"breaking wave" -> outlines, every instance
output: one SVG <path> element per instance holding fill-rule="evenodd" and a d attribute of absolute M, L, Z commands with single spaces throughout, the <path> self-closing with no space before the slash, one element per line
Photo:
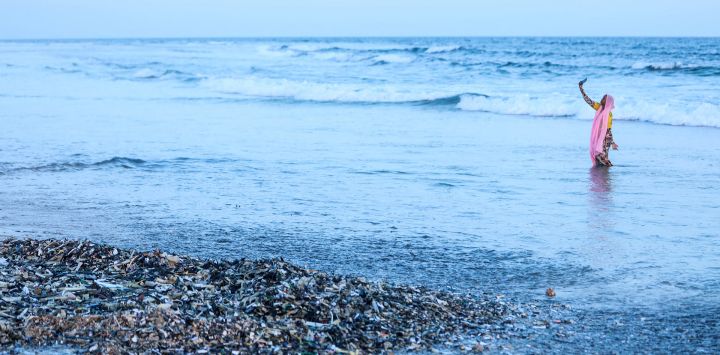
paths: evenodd
<path fill-rule="evenodd" d="M 172 69 L 157 69 L 143 68 L 133 72 L 130 76 L 120 75 L 116 75 L 116 78 L 123 79 L 147 80 L 160 79 L 173 79 L 187 82 L 200 80 L 200 77 L 190 73 Z"/>
<path fill-rule="evenodd" d="M 428 86 L 422 86 L 364 83 L 322 83 L 248 76 L 236 78 L 216 78 L 208 79 L 202 82 L 209 90 L 238 97 L 242 99 L 283 100 L 303 102 L 357 104 L 406 104 L 443 107 L 452 110 L 485 112 L 503 115 L 520 115 L 538 117 L 592 118 L 592 113 L 583 101 L 576 96 L 557 94 L 539 95 L 519 94 L 515 95 L 487 94 L 465 90 L 455 87 L 442 90 Z M 720 106 L 710 103 L 700 103 L 689 106 L 685 103 L 657 103 L 627 97 L 618 102 L 615 117 L 620 120 L 637 120 L 660 124 L 720 127 Z"/>
<path fill-rule="evenodd" d="M 451 92 L 420 88 L 402 88 L 397 86 L 377 84 L 373 85 L 365 85 L 346 83 L 320 83 L 305 81 L 297 81 L 285 79 L 273 79 L 248 76 L 240 78 L 218 78 L 205 80 L 204 84 L 211 90 L 227 94 L 232 94 L 250 98 L 287 99 L 299 101 L 322 102 L 355 103 L 420 103 L 457 96 L 458 94 Z"/>
<path fill-rule="evenodd" d="M 591 113 L 580 99 L 574 85 L 582 76 L 591 76 L 594 90 L 608 89 L 618 94 L 617 119 L 646 121 L 661 124 L 720 127 L 720 110 L 717 93 L 712 90 L 720 73 L 716 40 L 701 41 L 704 46 L 688 46 L 685 40 L 672 41 L 668 47 L 648 47 L 627 42 L 613 57 L 602 51 L 589 52 L 588 57 L 569 44 L 586 46 L 591 42 L 566 39 L 416 39 L 367 40 L 337 39 L 220 40 L 193 42 L 191 52 L 168 56 L 168 49 L 189 49 L 172 43 L 167 47 L 137 42 L 125 43 L 106 53 L 104 43 L 97 52 L 81 54 L 72 45 L 67 53 L 45 62 L 11 63 L 10 59 L 3 59 L 5 69 L 0 75 L 21 77 L 36 68 L 62 80 L 81 75 L 90 80 L 130 81 L 132 88 L 147 83 L 166 90 L 175 100 L 213 100 L 224 102 L 251 100 L 353 104 L 386 104 L 430 106 L 447 110 L 541 117 L 591 118 Z M 89 164 L 69 162 L 64 165 L 48 165 L 37 169 L 63 169 L 82 168 Z M 70 95 L 95 95 L 89 91 L 77 90 Z M 638 52 L 648 53 L 640 58 Z"/>
<path fill-rule="evenodd" d="M 659 124 L 678 126 L 696 126 L 720 128 L 720 105 L 709 103 L 702 103 L 690 106 L 686 106 L 680 103 L 660 103 L 641 101 L 635 101 L 623 105 L 622 110 L 617 110 L 617 115 L 623 119 L 642 121 Z"/>
<path fill-rule="evenodd" d="M 432 46 L 426 49 L 424 53 L 437 53 L 450 52 L 462 50 L 463 48 L 462 46 L 452 45 L 449 45 L 445 46 Z"/>
<path fill-rule="evenodd" d="M 101 168 L 110 167 L 130 169 L 134 168 L 146 163 L 144 160 L 135 158 L 119 157 L 113 157 L 113 158 L 96 162 L 89 163 L 79 162 L 65 162 L 53 163 L 29 167 L 20 167 L 11 169 L 5 173 L 16 171 L 50 172 L 59 172 L 81 170 L 91 168 Z"/>
<path fill-rule="evenodd" d="M 664 63 L 653 63 L 637 62 L 632 65 L 632 69 L 643 69 L 655 71 L 656 70 L 671 70 L 686 69 L 690 69 L 697 68 L 697 65 L 687 65 L 680 62 Z"/>
<path fill-rule="evenodd" d="M 642 70 L 651 72 L 670 73 L 683 73 L 704 76 L 711 76 L 720 75 L 720 67 L 694 64 L 686 64 L 679 62 L 657 63 L 636 62 L 630 67 L 635 70 Z"/>
<path fill-rule="evenodd" d="M 458 108 L 465 111 L 479 111 L 509 115 L 524 115 L 542 117 L 571 117 L 579 114 L 577 100 L 573 101 L 569 98 L 547 97 L 532 97 L 528 95 L 520 95 L 513 97 L 498 97 L 462 95 L 460 101 L 457 105 Z"/>
<path fill-rule="evenodd" d="M 373 59 L 376 64 L 405 63 L 409 63 L 415 60 L 415 58 L 406 55 L 390 54 L 379 55 L 374 57 Z"/>

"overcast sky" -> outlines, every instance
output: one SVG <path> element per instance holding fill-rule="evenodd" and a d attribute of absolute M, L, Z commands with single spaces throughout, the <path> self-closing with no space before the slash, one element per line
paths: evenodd
<path fill-rule="evenodd" d="M 440 1 L 408 0 L 368 0 L 352 1 L 322 0 L 264 0 L 258 1 L 228 0 L 0 0 L 0 39 L 44 38 L 193 37 L 320 36 L 720 36 L 720 0 L 616 0 L 594 1 L 572 0 L 444 0 Z"/>

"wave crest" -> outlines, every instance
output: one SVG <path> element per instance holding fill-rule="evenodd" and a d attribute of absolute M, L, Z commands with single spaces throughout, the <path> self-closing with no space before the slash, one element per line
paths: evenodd
<path fill-rule="evenodd" d="M 537 95 L 522 94 L 512 95 L 487 95 L 475 92 L 461 91 L 459 87 L 453 87 L 446 90 L 439 90 L 426 86 L 416 86 L 364 83 L 323 83 L 277 79 L 248 76 L 237 78 L 222 78 L 208 79 L 204 83 L 210 90 L 226 94 L 237 95 L 244 99 L 256 99 L 287 100 L 324 103 L 373 104 L 407 104 L 423 106 L 436 106 L 465 111 L 485 112 L 503 115 L 519 115 L 537 117 L 555 117 L 592 118 L 592 111 L 580 100 L 575 96 L 559 94 Z M 624 98 L 623 102 L 618 102 L 615 117 L 621 120 L 640 120 L 660 124 L 720 127 L 720 106 L 710 103 L 702 103 L 695 106 L 687 107 L 680 103 L 675 104 L 669 103 L 656 104 L 643 101 L 637 101 L 632 98 Z"/>
<path fill-rule="evenodd" d="M 447 45 L 445 46 L 432 46 L 426 49 L 425 52 L 429 54 L 436 53 L 451 52 L 460 50 L 465 49 L 461 46 L 457 45 Z"/>
<path fill-rule="evenodd" d="M 144 80 L 169 79 L 174 79 L 187 82 L 199 80 L 201 78 L 193 74 L 173 69 L 161 69 L 141 68 L 128 76 L 120 75 L 115 76 L 119 79 Z"/>
<path fill-rule="evenodd" d="M 618 115 L 622 119 L 643 121 L 660 124 L 679 126 L 699 126 L 720 128 L 720 105 L 709 103 L 701 103 L 696 106 L 689 106 L 665 103 L 657 103 L 644 101 L 640 102 L 632 101 L 623 105 L 621 110 Z"/>
<path fill-rule="evenodd" d="M 698 67 L 697 65 L 686 65 L 680 62 L 664 63 L 653 63 L 637 62 L 632 65 L 632 69 L 641 69 L 653 71 L 668 70 L 686 69 L 690 69 Z"/>
<path fill-rule="evenodd" d="M 392 63 L 397 64 L 402 64 L 409 63 L 415 60 L 415 58 L 410 56 L 405 55 L 393 54 L 383 54 L 374 57 L 373 59 L 375 64 L 388 64 Z"/>
<path fill-rule="evenodd" d="M 419 103 L 456 96 L 453 92 L 431 90 L 418 87 L 406 88 L 390 85 L 381 85 L 341 83 L 322 83 L 303 81 L 297 81 L 285 79 L 274 79 L 248 76 L 237 78 L 215 78 L 206 80 L 203 84 L 213 91 L 253 98 L 288 99 L 300 101 L 322 102 L 357 103 Z"/>
<path fill-rule="evenodd" d="M 478 111 L 509 115 L 524 115 L 540 117 L 570 117 L 575 116 L 579 113 L 577 103 L 567 98 L 555 97 L 532 97 L 528 95 L 521 95 L 513 97 L 494 97 L 474 95 L 461 95 L 460 101 L 456 107 L 465 111 Z"/>
<path fill-rule="evenodd" d="M 20 167 L 12 169 L 6 172 L 19 171 L 48 172 L 59 172 L 81 170 L 89 168 L 117 167 L 129 169 L 134 168 L 147 162 L 141 159 L 122 157 L 113 157 L 113 158 L 92 163 L 76 162 L 61 162 L 29 167 Z"/>
<path fill-rule="evenodd" d="M 657 63 L 636 62 L 630 67 L 635 70 L 642 70 L 651 72 L 670 73 L 676 72 L 696 75 L 701 76 L 713 76 L 720 75 L 720 67 L 694 64 L 686 64 L 679 62 Z"/>

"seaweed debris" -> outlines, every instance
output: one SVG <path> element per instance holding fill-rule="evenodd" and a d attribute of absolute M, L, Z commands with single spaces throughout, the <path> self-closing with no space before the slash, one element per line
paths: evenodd
<path fill-rule="evenodd" d="M 4 239 L 0 245 L 0 343 L 2 347 L 70 345 L 91 353 L 185 352 L 264 353 L 320 352 L 325 353 L 372 353 L 398 351 L 433 350 L 433 345 L 445 342 L 463 332 L 479 329 L 500 321 L 512 311 L 510 305 L 493 298 L 484 299 L 411 286 L 369 281 L 362 277 L 341 276 L 299 267 L 279 259 L 265 260 L 204 260 L 157 251 L 141 252 L 83 241 L 58 240 Z M 483 346 L 478 344 L 471 349 L 483 351 Z"/>

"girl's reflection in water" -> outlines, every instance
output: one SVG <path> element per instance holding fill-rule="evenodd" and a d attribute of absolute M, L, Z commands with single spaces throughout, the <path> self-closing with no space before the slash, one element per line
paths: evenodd
<path fill-rule="evenodd" d="M 607 233 L 614 226 L 612 213 L 613 201 L 612 180 L 612 176 L 608 167 L 592 167 L 589 172 L 589 193 L 588 216 L 588 225 L 593 235 L 599 237 L 605 237 Z"/>
<path fill-rule="evenodd" d="M 615 227 L 612 184 L 612 175 L 608 167 L 597 166 L 590 169 L 589 174 L 588 213 L 587 217 L 588 237 L 582 244 L 583 253 L 587 256 L 586 261 L 591 267 L 599 269 L 612 269 L 617 263 L 616 257 L 623 254 L 619 249 L 621 247 L 615 238 L 610 238 Z"/>
<path fill-rule="evenodd" d="M 609 205 L 612 201 L 612 196 L 611 194 L 612 190 L 610 170 L 608 167 L 594 167 L 590 169 L 590 188 L 591 206 L 597 211 L 607 211 Z"/>

